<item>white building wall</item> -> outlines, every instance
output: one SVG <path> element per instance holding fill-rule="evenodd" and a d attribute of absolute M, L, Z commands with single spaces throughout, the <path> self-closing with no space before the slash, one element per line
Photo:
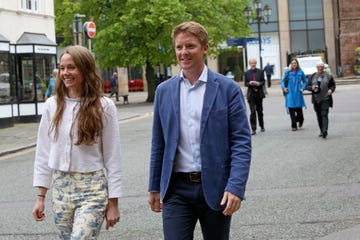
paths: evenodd
<path fill-rule="evenodd" d="M 37 0 L 39 5 L 38 12 L 34 12 L 27 10 L 21 9 L 21 0 L 0 0 L 0 33 L 9 40 L 11 44 L 15 44 L 16 42 L 24 32 L 39 33 L 46 34 L 47 37 L 54 42 L 56 42 L 55 32 L 54 13 L 54 5 L 53 0 Z"/>
<path fill-rule="evenodd" d="M 287 66 L 281 66 L 280 59 L 280 50 L 279 46 L 280 46 L 278 33 L 274 32 L 275 33 L 263 33 L 262 38 L 261 36 L 262 41 L 261 43 L 262 51 L 261 56 L 262 54 L 263 64 L 263 69 L 268 62 L 272 65 L 274 65 L 274 75 L 271 77 L 274 79 L 280 79 L 282 74 L 281 69 Z M 248 42 L 247 45 L 247 57 L 248 59 L 253 58 L 257 59 L 257 68 L 260 68 L 259 51 L 259 44 L 257 40 L 256 41 Z"/>

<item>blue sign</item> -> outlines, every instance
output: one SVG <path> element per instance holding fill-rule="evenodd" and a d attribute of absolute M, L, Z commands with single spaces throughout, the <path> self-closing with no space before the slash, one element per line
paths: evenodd
<path fill-rule="evenodd" d="M 245 46 L 247 44 L 258 44 L 259 42 L 258 38 L 228 38 L 227 43 L 228 46 Z M 262 37 L 261 39 L 261 43 L 263 44 L 267 44 L 271 43 L 271 37 Z"/>

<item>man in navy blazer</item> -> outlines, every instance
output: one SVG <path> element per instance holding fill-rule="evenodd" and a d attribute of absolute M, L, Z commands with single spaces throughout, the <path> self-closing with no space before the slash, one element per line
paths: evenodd
<path fill-rule="evenodd" d="M 248 179 L 251 157 L 251 138 L 244 98 L 238 84 L 232 80 L 212 71 L 203 63 L 208 50 L 208 35 L 206 29 L 197 22 L 184 22 L 173 29 L 172 36 L 178 62 L 181 67 L 180 73 L 172 78 L 160 84 L 157 88 L 155 96 L 151 152 L 149 186 L 149 205 L 154 212 L 162 212 L 163 219 L 164 237 L 169 240 L 186 239 L 193 239 L 193 232 L 199 219 L 204 239 L 224 240 L 229 238 L 231 215 L 240 209 L 241 201 L 245 199 L 245 187 Z"/>

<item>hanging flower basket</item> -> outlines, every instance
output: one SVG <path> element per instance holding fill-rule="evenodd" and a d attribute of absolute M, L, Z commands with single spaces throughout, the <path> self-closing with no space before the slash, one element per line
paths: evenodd
<path fill-rule="evenodd" d="M 354 70 L 355 70 L 355 74 L 358 75 L 360 75 L 360 65 L 355 65 Z"/>
<path fill-rule="evenodd" d="M 360 47 L 357 47 L 355 50 L 355 54 L 358 56 L 360 56 Z"/>

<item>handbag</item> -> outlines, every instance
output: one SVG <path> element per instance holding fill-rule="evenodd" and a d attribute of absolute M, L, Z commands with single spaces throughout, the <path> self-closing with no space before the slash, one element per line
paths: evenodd
<path fill-rule="evenodd" d="M 289 69 L 285 74 L 286 74 L 286 76 L 284 80 L 284 88 L 288 88 L 288 84 L 289 80 L 288 77 L 289 79 L 289 71 L 290 73 Z M 283 95 L 285 96 L 287 94 L 283 89 Z"/>

